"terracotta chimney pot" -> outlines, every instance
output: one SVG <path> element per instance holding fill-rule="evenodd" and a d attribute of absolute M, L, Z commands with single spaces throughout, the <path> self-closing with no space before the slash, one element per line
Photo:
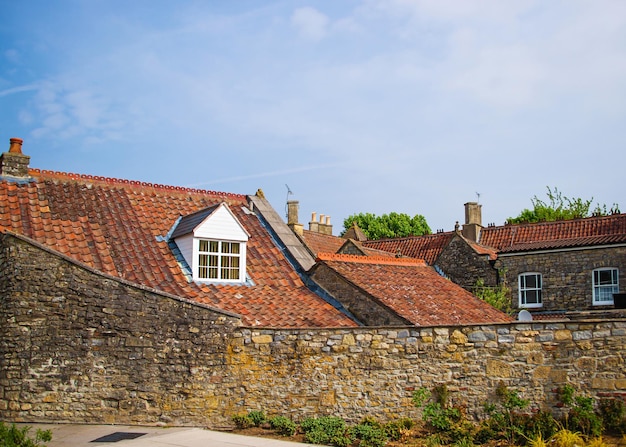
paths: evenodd
<path fill-rule="evenodd" d="M 20 154 L 22 154 L 22 148 L 23 140 L 19 138 L 11 138 L 10 141 L 10 146 L 9 153 Z"/>

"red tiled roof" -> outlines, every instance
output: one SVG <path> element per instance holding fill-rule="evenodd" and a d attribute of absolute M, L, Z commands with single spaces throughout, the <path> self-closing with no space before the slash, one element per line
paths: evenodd
<path fill-rule="evenodd" d="M 480 243 L 497 249 L 500 253 L 535 250 L 552 249 L 570 247 L 576 247 L 620 243 L 626 242 L 626 214 L 617 214 L 607 216 L 549 222 L 509 225 L 494 227 L 486 227 L 481 230 Z"/>
<path fill-rule="evenodd" d="M 509 316 L 499 311 L 452 282 L 442 277 L 422 260 L 406 258 L 370 257 L 322 253 L 317 259 L 402 317 L 416 325 L 449 325 L 506 322 L 513 320 Z"/>
<path fill-rule="evenodd" d="M 303 230 L 302 238 L 306 245 L 310 249 L 314 256 L 318 253 L 336 253 L 347 240 L 333 235 L 328 235 L 308 230 Z"/>
<path fill-rule="evenodd" d="M 248 204 L 244 195 L 168 186 L 139 182 L 31 169 L 30 174 L 33 178 L 29 181 L 0 180 L 0 230 L 21 234 L 106 274 L 241 315 L 245 324 L 280 327 L 334 327 L 355 326 L 354 322 L 308 289 L 277 247 L 256 216 L 247 213 L 241 208 Z M 251 236 L 247 244 L 247 272 L 254 285 L 213 285 L 188 282 L 168 244 L 163 239 L 178 218 L 225 201 Z"/>
<path fill-rule="evenodd" d="M 399 252 L 402 256 L 406 256 L 419 259 L 423 259 L 429 264 L 433 264 L 442 251 L 447 245 L 455 234 L 454 232 L 445 232 L 436 234 L 390 239 L 385 239 L 361 242 L 364 247 L 387 251 L 395 254 Z"/>

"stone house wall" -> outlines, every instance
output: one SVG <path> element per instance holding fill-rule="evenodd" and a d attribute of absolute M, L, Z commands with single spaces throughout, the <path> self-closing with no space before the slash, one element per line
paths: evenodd
<path fill-rule="evenodd" d="M 512 302 L 515 308 L 519 307 L 518 277 L 521 273 L 532 272 L 542 273 L 542 293 L 543 307 L 529 310 L 546 311 L 576 311 L 598 309 L 605 307 L 592 304 L 593 295 L 592 286 L 592 271 L 597 268 L 606 267 L 614 267 L 619 269 L 619 287 L 620 293 L 626 291 L 626 247 L 605 247 L 601 248 L 522 253 L 518 254 L 500 254 L 495 265 L 497 269 L 501 269 L 512 292 Z"/>
<path fill-rule="evenodd" d="M 464 406 L 470 416 L 481 416 L 484 401 L 493 400 L 498 383 L 516 389 L 530 401 L 555 410 L 555 389 L 566 382 L 594 397 L 626 394 L 626 374 L 624 358 L 626 339 L 626 319 L 520 323 L 449 327 L 364 327 L 349 329 L 278 329 L 241 327 L 236 316 L 104 276 L 20 237 L 5 235 L 0 238 L 0 391 L 0 421 L 196 425 L 217 428 L 231 424 L 231 415 L 258 408 L 270 415 L 285 415 L 298 419 L 332 413 L 354 423 L 368 415 L 384 420 L 401 416 L 420 417 L 410 400 L 414 389 L 447 384 L 452 403 Z"/>
<path fill-rule="evenodd" d="M 458 236 L 454 236 L 436 260 L 435 263 L 453 282 L 472 293 L 478 279 L 483 279 L 485 286 L 493 286 L 497 285 L 497 272 L 492 265 L 487 255 L 478 255 L 467 242 Z"/>

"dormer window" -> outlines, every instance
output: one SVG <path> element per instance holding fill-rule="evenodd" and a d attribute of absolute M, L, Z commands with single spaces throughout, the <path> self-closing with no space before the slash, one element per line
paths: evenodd
<path fill-rule="evenodd" d="M 176 244 L 191 271 L 191 275 L 194 281 L 201 282 L 228 283 L 243 283 L 246 279 L 246 245 L 249 235 L 225 202 L 180 218 L 175 227 L 170 237 Z"/>

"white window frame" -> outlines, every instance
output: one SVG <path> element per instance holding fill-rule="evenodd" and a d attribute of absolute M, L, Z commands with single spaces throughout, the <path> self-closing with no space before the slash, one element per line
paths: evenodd
<path fill-rule="evenodd" d="M 543 283 L 542 274 L 537 272 L 525 272 L 518 275 L 518 290 L 519 308 L 538 308 L 543 307 L 543 291 L 542 293 Z M 525 303 L 528 292 L 535 292 L 538 303 Z M 535 276 L 535 286 L 531 287 L 527 286 L 527 278 L 532 276 Z"/>
<path fill-rule="evenodd" d="M 613 293 L 619 293 L 619 269 L 614 267 L 603 267 L 592 270 L 592 296 L 593 294 L 592 303 L 594 305 L 614 305 Z M 599 278 L 601 273 L 606 273 L 610 271 L 610 283 L 604 282 L 606 279 Z"/>
<path fill-rule="evenodd" d="M 211 283 L 241 283 L 245 281 L 246 269 L 246 243 L 242 241 L 211 239 L 207 238 L 194 238 L 193 250 L 194 266 L 193 276 L 195 281 Z M 233 277 L 227 272 L 232 272 L 234 269 L 232 265 L 232 260 L 237 260 L 238 274 Z M 239 253 L 234 253 L 224 248 L 234 246 L 239 246 Z M 214 267 L 216 275 L 209 275 L 208 272 Z M 210 248 L 206 251 L 201 249 L 207 246 L 214 247 L 217 249 Z M 212 262 L 208 262 L 210 258 L 214 258 Z"/>

